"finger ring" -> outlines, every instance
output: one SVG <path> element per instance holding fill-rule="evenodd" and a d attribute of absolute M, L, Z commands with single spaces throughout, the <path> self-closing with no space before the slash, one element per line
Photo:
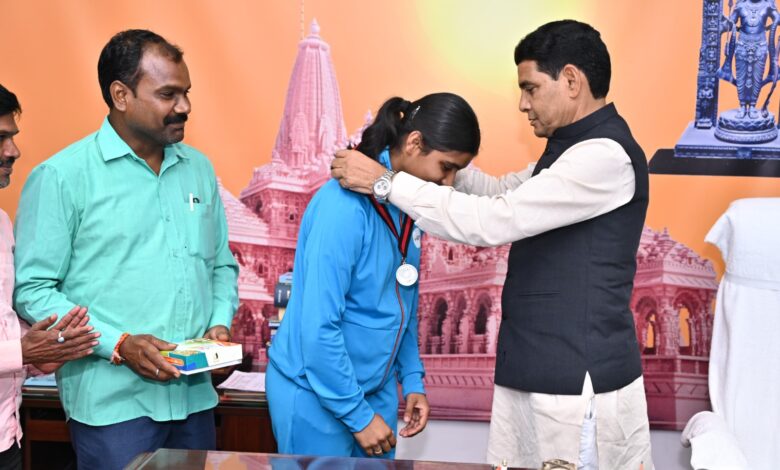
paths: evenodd
<path fill-rule="evenodd" d="M 373 451 L 374 455 L 382 455 L 383 452 L 381 448 L 377 449 L 374 449 Z"/>
<path fill-rule="evenodd" d="M 57 342 L 60 343 L 64 343 L 66 338 L 62 336 L 62 330 L 59 330 L 58 333 Z"/>
<path fill-rule="evenodd" d="M 159 376 L 159 372 L 160 370 L 161 369 L 157 368 L 155 374 L 155 376 Z"/>

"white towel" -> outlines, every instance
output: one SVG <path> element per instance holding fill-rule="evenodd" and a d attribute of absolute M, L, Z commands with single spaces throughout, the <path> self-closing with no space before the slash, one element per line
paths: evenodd
<path fill-rule="evenodd" d="M 705 411 L 696 414 L 689 420 L 681 435 L 682 445 L 692 447 L 691 465 L 696 470 L 748 470 L 747 460 L 740 450 L 735 438 L 729 431 L 724 420 L 714 413 Z"/>

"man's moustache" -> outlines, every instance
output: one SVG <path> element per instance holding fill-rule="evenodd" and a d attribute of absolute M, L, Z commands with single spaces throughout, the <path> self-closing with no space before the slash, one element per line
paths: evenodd
<path fill-rule="evenodd" d="M 188 118 L 187 114 L 176 114 L 174 115 L 165 117 L 163 123 L 166 125 L 182 123 L 185 123 L 188 119 Z"/>

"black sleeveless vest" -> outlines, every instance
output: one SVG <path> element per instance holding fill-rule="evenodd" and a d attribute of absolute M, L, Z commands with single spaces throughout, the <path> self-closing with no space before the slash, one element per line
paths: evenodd
<path fill-rule="evenodd" d="M 507 276 L 502 295 L 502 319 L 498 339 L 495 384 L 529 392 L 572 395 L 581 395 L 586 370 L 590 373 L 595 393 L 601 393 L 616 390 L 630 383 L 642 374 L 640 354 L 632 313 L 629 306 L 636 266 L 636 255 L 648 205 L 648 169 L 644 153 L 632 136 L 627 124 L 610 104 L 574 123 L 556 130 L 548 140 L 547 148 L 537 164 L 533 176 L 554 164 L 561 154 L 575 144 L 589 139 L 606 138 L 616 141 L 629 155 L 635 174 L 635 194 L 628 203 L 606 214 L 575 224 L 559 228 L 513 243 L 509 255 Z"/>

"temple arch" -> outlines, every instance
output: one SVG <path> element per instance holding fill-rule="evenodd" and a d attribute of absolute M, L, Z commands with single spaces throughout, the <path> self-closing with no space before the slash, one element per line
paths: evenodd
<path fill-rule="evenodd" d="M 656 312 L 652 312 L 645 318 L 645 327 L 643 341 L 642 343 L 643 347 L 642 353 L 646 355 L 653 355 L 657 354 L 657 344 L 658 336 Z"/>

